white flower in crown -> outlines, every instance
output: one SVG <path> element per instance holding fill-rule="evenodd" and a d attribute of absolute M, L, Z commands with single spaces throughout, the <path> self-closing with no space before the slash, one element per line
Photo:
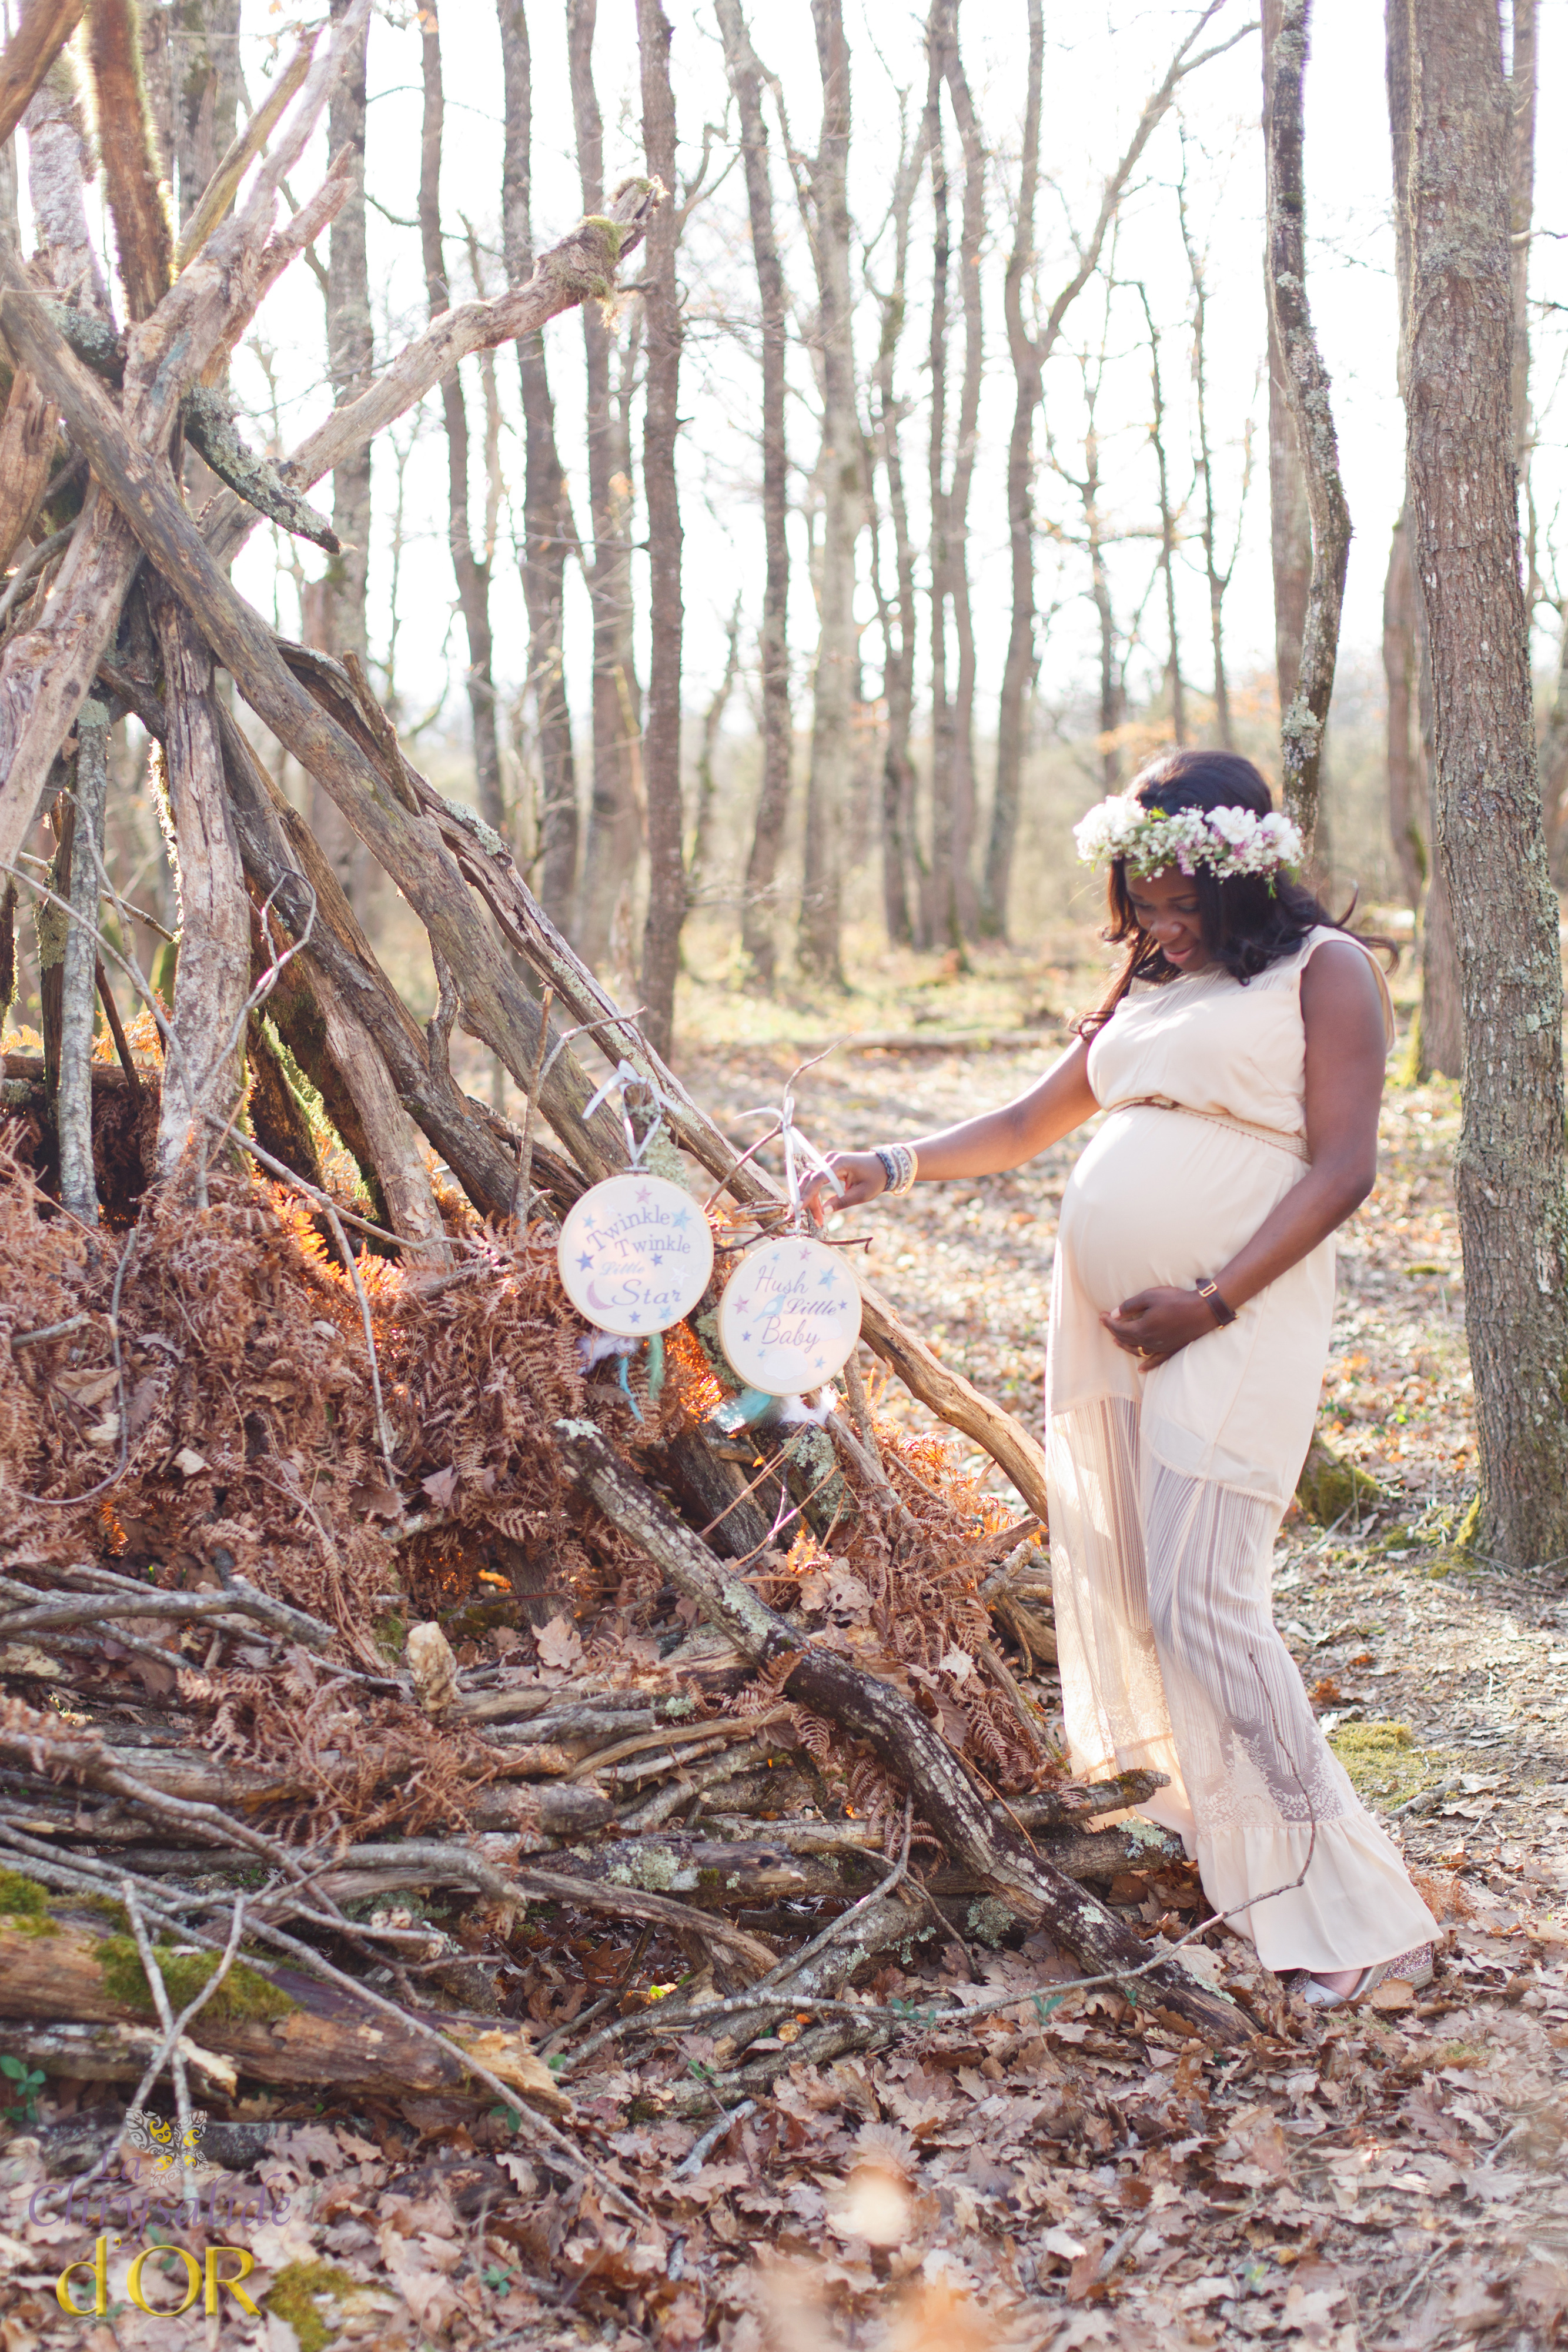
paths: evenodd
<path fill-rule="evenodd" d="M 1273 811 L 1261 817 L 1241 807 L 1168 812 L 1146 809 L 1130 797 L 1119 796 L 1098 803 L 1073 828 L 1081 862 L 1096 866 L 1124 859 L 1137 876 L 1155 876 L 1174 865 L 1188 876 L 1201 866 L 1219 878 L 1244 875 L 1269 876 L 1301 861 L 1304 848 L 1298 830 L 1288 817 Z"/>

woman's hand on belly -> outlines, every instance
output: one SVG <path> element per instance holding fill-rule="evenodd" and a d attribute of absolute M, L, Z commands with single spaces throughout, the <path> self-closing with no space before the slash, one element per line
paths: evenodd
<path fill-rule="evenodd" d="M 1170 1360 L 1184 1348 L 1217 1328 L 1216 1319 L 1207 1301 L 1194 1290 L 1155 1286 L 1135 1293 L 1114 1309 L 1103 1314 L 1099 1319 L 1118 1345 L 1136 1360 L 1139 1370 L 1149 1370 Z"/>

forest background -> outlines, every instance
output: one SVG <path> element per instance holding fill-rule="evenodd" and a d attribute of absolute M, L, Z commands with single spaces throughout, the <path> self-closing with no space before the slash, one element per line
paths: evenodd
<path fill-rule="evenodd" d="M 1030 40 L 1027 8 L 891 12 L 844 8 L 849 395 L 861 438 L 848 515 L 829 513 L 832 449 L 812 183 L 825 87 L 809 10 L 757 26 L 762 196 L 779 247 L 774 316 L 759 286 L 739 105 L 718 11 L 671 9 L 681 340 L 673 474 L 684 542 L 684 625 L 652 686 L 662 710 L 678 707 L 687 980 L 701 987 L 788 977 L 792 1001 L 744 1027 L 787 1036 L 812 980 L 916 980 L 888 946 L 964 953 L 1003 929 L 1022 950 L 1096 897 L 1071 856 L 1071 823 L 1161 740 L 1233 741 L 1278 779 L 1279 720 L 1259 38 L 1242 0 L 1206 11 L 1131 6 L 1042 25 L 1034 230 L 1019 229 Z M 235 581 L 287 635 L 360 654 L 415 758 L 504 829 L 543 901 L 627 1004 L 646 1001 L 648 775 L 671 731 L 649 707 L 652 614 L 679 620 L 650 581 L 648 361 L 653 307 L 632 292 L 529 349 L 476 354 L 337 480 L 336 516 L 350 555 L 329 560 L 275 529 L 254 535 Z M 363 131 L 364 182 L 306 272 L 285 274 L 235 355 L 231 385 L 251 439 L 279 455 L 429 320 L 432 305 L 500 290 L 527 236 L 544 245 L 645 159 L 635 12 L 574 5 L 530 12 L 531 185 L 517 219 L 517 87 L 507 96 L 497 15 L 485 5 L 375 12 L 361 113 L 343 96 L 299 179 Z M 1384 608 L 1391 533 L 1405 499 L 1391 173 L 1380 13 L 1338 5 L 1317 13 L 1305 82 L 1308 280 L 1354 530 L 1323 782 L 1320 864 L 1334 895 L 1416 908 L 1423 861 L 1390 805 Z M 1531 404 L 1522 509 L 1549 822 L 1561 789 L 1563 436 L 1563 157 L 1548 140 L 1538 155 L 1530 265 Z M 261 102 L 292 42 L 288 19 L 228 0 L 144 11 L 153 110 L 192 118 L 181 139 L 220 152 L 242 107 Z M 1035 625 L 1024 664 L 1016 834 L 996 816 L 998 720 L 1010 625 L 1009 442 L 1019 400 L 1007 320 L 1009 278 L 1025 333 L 1046 350 L 1029 445 Z M 422 1016 L 436 996 L 423 937 L 319 791 L 315 814 L 379 950 Z M 121 890 L 172 929 L 179 918 L 151 794 L 117 793 L 109 845 Z M 838 751 L 811 739 L 826 562 L 852 567 Z M 787 588 L 768 582 L 763 377 L 771 325 L 780 397 Z M 902 1016 L 867 997 L 807 1024 L 861 1028 Z M 1536 29 L 1539 86 L 1551 89 L 1563 27 L 1549 8 Z M 14 1022 L 38 1024 L 37 978 L 24 938 Z M 23 250 L 34 242 L 24 130 L 16 190 Z M 270 742 L 274 773 L 307 808 L 309 784 Z M 88 226 L 108 257 L 104 182 L 96 182 Z M 117 753 L 127 772 L 147 758 L 133 718 Z M 815 880 L 802 874 L 810 822 L 824 829 Z M 549 522 L 552 453 L 564 502 Z"/>

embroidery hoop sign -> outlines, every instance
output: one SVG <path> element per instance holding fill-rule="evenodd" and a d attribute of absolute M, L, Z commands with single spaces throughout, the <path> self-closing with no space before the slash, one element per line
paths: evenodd
<path fill-rule="evenodd" d="M 730 1366 L 748 1387 L 776 1397 L 800 1395 L 822 1386 L 842 1369 L 861 1336 L 862 1297 L 857 1282 L 837 1254 L 821 1242 L 791 1234 L 750 1250 L 723 1292 L 717 1313 L 718 1338 Z"/>
<path fill-rule="evenodd" d="M 558 1245 L 558 1263 L 563 1285 L 576 1309 L 599 1328 L 621 1337 L 647 1337 L 680 1322 L 700 1301 L 711 1276 L 714 1252 L 711 1232 L 699 1206 L 681 1186 L 640 1169 L 597 1183 L 572 1206 L 563 1223 Z"/>

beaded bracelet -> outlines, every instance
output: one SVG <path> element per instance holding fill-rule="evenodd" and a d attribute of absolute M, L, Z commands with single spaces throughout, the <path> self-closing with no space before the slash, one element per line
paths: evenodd
<path fill-rule="evenodd" d="M 906 1196 L 914 1188 L 918 1174 L 916 1156 L 912 1148 L 901 1143 L 873 1148 L 884 1173 L 886 1197 L 897 1199 Z"/>

